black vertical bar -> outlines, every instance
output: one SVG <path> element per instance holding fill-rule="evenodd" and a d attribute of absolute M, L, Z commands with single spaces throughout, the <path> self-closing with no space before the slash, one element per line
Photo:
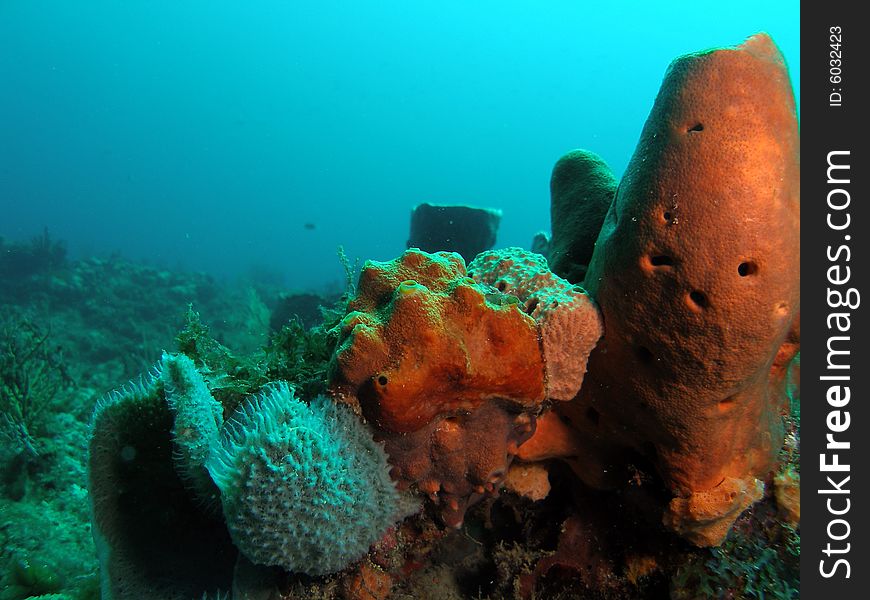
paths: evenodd
<path fill-rule="evenodd" d="M 870 175 L 866 138 L 868 131 L 865 113 L 870 108 L 863 84 L 870 65 L 866 41 L 870 35 L 870 23 L 855 9 L 860 3 L 834 2 L 802 2 L 801 22 L 802 249 L 801 432 L 801 494 L 802 500 L 801 597 L 844 600 L 870 597 L 870 532 L 867 528 L 868 494 L 868 455 L 870 451 L 870 385 L 870 364 L 868 318 L 870 291 L 868 287 L 870 214 L 866 183 Z"/>

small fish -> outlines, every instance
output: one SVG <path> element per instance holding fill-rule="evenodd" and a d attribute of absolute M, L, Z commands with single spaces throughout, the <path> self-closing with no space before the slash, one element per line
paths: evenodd
<path fill-rule="evenodd" d="M 316 227 L 316 225 L 314 223 L 310 222 L 305 222 L 303 228 L 310 231 L 315 229 Z"/>

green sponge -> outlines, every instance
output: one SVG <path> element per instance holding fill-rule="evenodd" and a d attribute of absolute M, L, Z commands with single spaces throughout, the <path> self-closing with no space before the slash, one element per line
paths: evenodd
<path fill-rule="evenodd" d="M 310 575 L 322 575 L 339 571 L 363 556 L 371 544 L 377 542 L 401 514 L 399 496 L 389 476 L 386 457 L 381 446 L 373 441 L 370 433 L 348 408 L 323 397 L 315 398 L 310 405 L 294 397 L 293 390 L 284 382 L 270 385 L 265 392 L 244 402 L 224 428 L 220 446 L 213 451 L 205 465 L 220 490 L 225 517 L 233 542 L 252 562 Z"/>

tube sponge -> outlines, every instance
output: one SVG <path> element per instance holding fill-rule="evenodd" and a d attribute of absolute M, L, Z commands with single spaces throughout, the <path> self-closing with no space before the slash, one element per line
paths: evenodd
<path fill-rule="evenodd" d="M 364 555 L 370 545 L 379 540 L 400 515 L 400 498 L 389 476 L 385 452 L 349 408 L 322 397 L 315 398 L 310 405 L 294 397 L 292 389 L 284 382 L 270 385 L 265 392 L 244 402 L 223 429 L 220 446 L 215 447 L 206 463 L 206 468 L 219 488 L 227 525 L 234 543 L 252 562 L 310 575 L 322 575 L 339 571 Z"/>

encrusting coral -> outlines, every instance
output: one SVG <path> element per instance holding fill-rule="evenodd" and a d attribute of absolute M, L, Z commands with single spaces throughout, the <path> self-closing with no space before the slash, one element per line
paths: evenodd
<path fill-rule="evenodd" d="M 797 348 L 795 336 L 786 339 L 799 312 L 799 142 L 794 100 L 784 60 L 767 34 L 758 34 L 737 47 L 687 55 L 672 63 L 601 231 L 584 283 L 602 309 L 606 333 L 590 358 L 586 381 L 577 400 L 557 408 L 576 430 L 577 441 L 591 448 L 575 465 L 581 474 L 606 471 L 607 454 L 630 448 L 651 460 L 674 497 L 664 516 L 667 525 L 698 545 L 718 545 L 737 515 L 760 496 L 762 485 L 782 444 L 786 394 L 772 392 L 771 375 L 779 376 Z"/>

